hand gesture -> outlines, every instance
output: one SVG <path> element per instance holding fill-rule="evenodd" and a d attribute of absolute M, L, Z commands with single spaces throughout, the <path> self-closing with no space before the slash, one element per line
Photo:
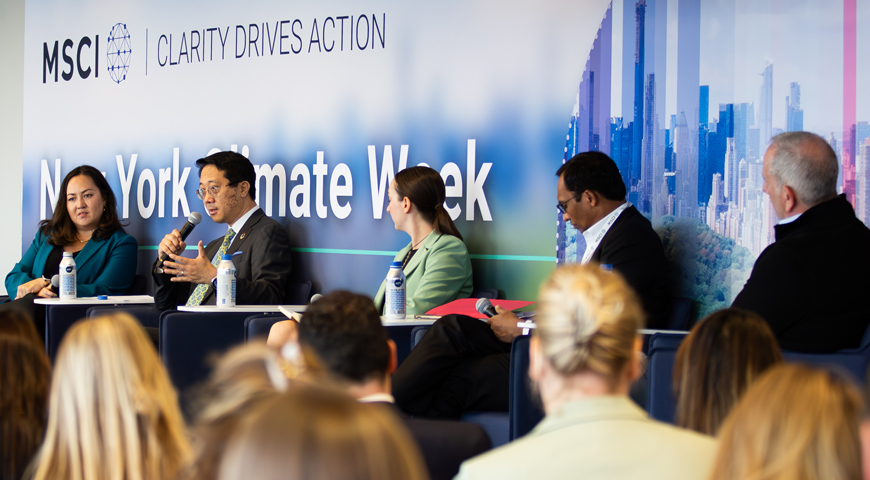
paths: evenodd
<path fill-rule="evenodd" d="M 164 261 L 164 274 L 176 275 L 169 280 L 175 282 L 188 282 L 200 284 L 205 284 L 210 283 L 217 275 L 217 269 L 211 264 L 211 260 L 206 255 L 202 241 L 198 242 L 198 253 L 197 257 L 192 259 L 173 254 L 169 254 L 170 260 Z"/>
<path fill-rule="evenodd" d="M 522 333 L 522 329 L 516 326 L 520 319 L 514 313 L 501 307 L 495 306 L 497 314 L 487 320 L 487 324 L 491 327 L 493 332 L 500 341 L 507 343 L 512 342 L 514 338 L 518 336 Z"/>

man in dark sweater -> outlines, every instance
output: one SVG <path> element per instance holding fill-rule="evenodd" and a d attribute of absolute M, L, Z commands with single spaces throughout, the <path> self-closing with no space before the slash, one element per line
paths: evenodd
<path fill-rule="evenodd" d="M 807 352 L 829 352 L 858 346 L 870 320 L 870 303 L 866 298 L 866 278 L 870 269 L 870 230 L 857 219 L 854 211 L 844 195 L 837 195 L 838 162 L 835 152 L 822 137 L 808 132 L 786 132 L 773 138 L 763 160 L 764 191 L 768 194 L 779 221 L 775 228 L 776 240 L 761 253 L 746 284 L 734 301 L 733 306 L 756 312 L 768 322 L 783 349 Z"/>

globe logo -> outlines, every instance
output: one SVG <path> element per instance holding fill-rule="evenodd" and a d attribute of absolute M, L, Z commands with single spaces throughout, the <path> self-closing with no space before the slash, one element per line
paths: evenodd
<path fill-rule="evenodd" d="M 117 23 L 112 28 L 108 38 L 108 46 L 107 50 L 108 68 L 109 74 L 112 80 L 118 84 L 125 79 L 130 66 L 131 52 L 132 54 L 130 35 L 125 24 Z"/>

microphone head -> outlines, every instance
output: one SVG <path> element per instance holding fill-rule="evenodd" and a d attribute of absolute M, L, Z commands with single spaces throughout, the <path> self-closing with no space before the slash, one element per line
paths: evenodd
<path fill-rule="evenodd" d="M 321 298 L 323 297 L 323 295 L 318 293 L 313 295 L 312 296 L 309 302 L 309 303 L 313 303 L 317 301 Z"/>
<path fill-rule="evenodd" d="M 189 216 L 187 217 L 187 221 L 193 225 L 198 225 L 202 220 L 202 216 L 200 213 L 196 212 L 191 212 Z"/>
<path fill-rule="evenodd" d="M 493 308 L 491 301 L 487 298 L 481 298 L 477 300 L 475 307 L 477 311 L 482 314 L 487 314 L 487 310 Z"/>
<path fill-rule="evenodd" d="M 59 288 L 60 281 L 60 277 L 57 273 L 56 275 L 53 275 L 51 279 L 51 285 L 56 288 Z"/>

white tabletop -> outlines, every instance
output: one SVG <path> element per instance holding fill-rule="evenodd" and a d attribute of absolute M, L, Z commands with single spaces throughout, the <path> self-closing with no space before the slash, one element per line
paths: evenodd
<path fill-rule="evenodd" d="M 178 306 L 177 310 L 183 312 L 195 312 L 204 313 L 227 312 L 258 313 L 265 313 L 280 312 L 279 308 L 296 312 L 304 312 L 308 305 L 286 305 L 282 306 L 276 305 L 237 305 L 233 307 L 219 307 L 215 305 L 200 305 L 198 306 Z"/>
<path fill-rule="evenodd" d="M 57 297 L 53 298 L 34 298 L 34 304 L 53 306 L 51 305 L 104 305 L 109 304 L 113 305 L 120 304 L 153 304 L 154 300 L 152 296 L 146 295 L 127 295 L 125 296 L 107 296 L 107 299 L 102 300 L 97 297 L 80 297 L 73 299 L 61 299 Z"/>
<path fill-rule="evenodd" d="M 428 326 L 433 324 L 440 317 L 434 316 L 421 315 L 419 316 L 409 315 L 404 319 L 388 319 L 382 315 L 381 318 L 382 324 L 387 327 L 396 326 Z"/>

